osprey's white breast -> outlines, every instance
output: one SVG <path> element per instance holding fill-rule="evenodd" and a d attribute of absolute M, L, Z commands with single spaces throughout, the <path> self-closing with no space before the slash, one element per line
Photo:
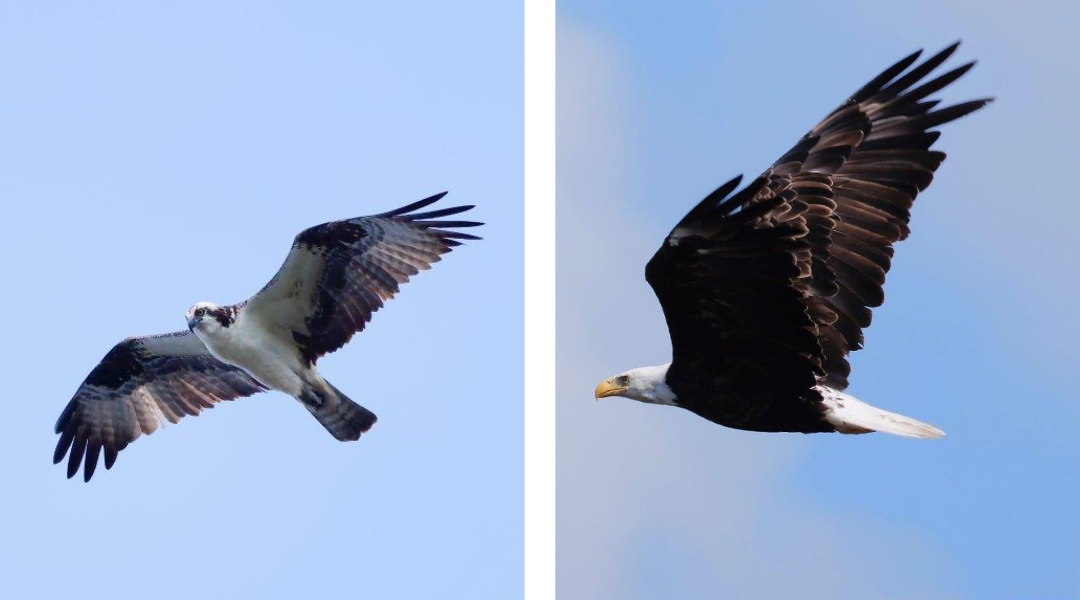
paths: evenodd
<path fill-rule="evenodd" d="M 257 319 L 249 318 L 242 309 L 230 327 L 196 328 L 195 332 L 215 358 L 242 369 L 265 386 L 296 396 L 300 394 L 304 383 L 304 376 L 310 369 L 301 362 L 299 354 L 294 344 L 267 328 Z"/>

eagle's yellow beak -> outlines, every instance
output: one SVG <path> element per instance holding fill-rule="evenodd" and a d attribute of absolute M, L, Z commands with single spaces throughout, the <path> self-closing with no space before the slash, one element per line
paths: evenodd
<path fill-rule="evenodd" d="M 606 397 L 619 395 L 625 392 L 630 388 L 627 387 L 614 385 L 613 379 L 607 379 L 598 385 L 595 390 L 595 399 L 598 400 Z"/>

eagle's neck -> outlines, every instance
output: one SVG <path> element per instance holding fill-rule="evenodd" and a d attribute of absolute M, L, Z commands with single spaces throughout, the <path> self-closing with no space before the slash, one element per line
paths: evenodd
<path fill-rule="evenodd" d="M 649 403 L 676 406 L 676 395 L 666 382 L 666 375 L 671 363 L 661 365 L 637 368 L 631 371 L 633 384 L 634 399 Z"/>

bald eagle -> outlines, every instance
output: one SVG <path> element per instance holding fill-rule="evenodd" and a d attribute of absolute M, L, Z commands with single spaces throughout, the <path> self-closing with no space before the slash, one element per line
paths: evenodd
<path fill-rule="evenodd" d="M 872 79 L 810 131 L 760 176 L 739 191 L 740 176 L 726 183 L 699 203 L 675 226 L 646 266 L 645 274 L 662 307 L 672 343 L 672 363 L 633 369 L 602 381 L 595 390 L 597 400 L 616 395 L 643 402 L 681 407 L 720 425 L 749 431 L 863 433 L 876 431 L 917 438 L 936 438 L 945 434 L 934 426 L 871 406 L 845 393 L 850 371 L 847 355 L 863 346 L 863 331 L 871 322 L 871 309 L 884 303 L 883 286 L 895 243 L 907 237 L 912 201 L 929 183 L 946 154 L 930 148 L 940 135 L 934 128 L 973 112 L 992 100 L 985 98 L 941 108 L 927 98 L 962 76 L 974 65 L 972 61 L 926 81 L 926 77 L 956 50 L 958 42 L 912 68 L 922 51 L 911 54 Z"/>
<path fill-rule="evenodd" d="M 338 441 L 355 441 L 376 423 L 376 415 L 354 402 L 317 372 L 316 360 L 346 344 L 412 275 L 429 268 L 460 241 L 481 239 L 456 229 L 481 225 L 472 221 L 442 220 L 474 207 L 460 206 L 415 213 L 443 198 L 445 192 L 379 215 L 330 222 L 307 229 L 298 234 L 282 267 L 262 290 L 246 301 L 228 307 L 200 301 L 186 311 L 187 330 L 161 335 L 129 338 L 117 344 L 90 373 L 61 414 L 54 429 L 60 437 L 54 453 L 54 464 L 68 456 L 67 477 L 72 478 L 84 463 L 84 481 L 91 480 L 103 451 L 105 469 L 111 469 L 120 451 L 143 434 L 152 434 L 164 420 L 174 424 L 185 415 L 196 415 L 220 402 L 248 396 L 271 388 L 295 397 Z"/>

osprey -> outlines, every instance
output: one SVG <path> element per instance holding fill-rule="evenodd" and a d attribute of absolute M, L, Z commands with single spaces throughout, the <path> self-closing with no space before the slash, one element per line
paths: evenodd
<path fill-rule="evenodd" d="M 945 153 L 929 149 L 940 135 L 933 128 L 973 112 L 991 101 L 986 98 L 937 109 L 938 101 L 925 99 L 969 71 L 972 61 L 925 82 L 925 78 L 955 51 L 957 43 L 912 68 L 921 51 L 904 58 L 871 80 L 809 132 L 758 178 L 738 192 L 740 177 L 726 183 L 699 203 L 678 223 L 646 266 L 645 276 L 661 303 L 672 343 L 672 363 L 627 371 L 598 384 L 594 397 L 620 396 L 648 403 L 680 406 L 720 425 L 749 431 L 863 433 L 877 431 L 918 438 L 940 437 L 944 433 L 933 426 L 871 406 L 843 392 L 848 384 L 848 353 L 863 347 L 863 329 L 871 324 L 871 309 L 884 303 L 883 286 L 896 243 L 908 235 L 909 212 L 916 195 L 928 186 Z"/>
<path fill-rule="evenodd" d="M 217 403 L 274 388 L 295 398 L 339 441 L 355 441 L 375 423 L 376 415 L 348 398 L 320 375 L 315 366 L 318 358 L 343 346 L 410 277 L 427 268 L 463 240 L 481 239 L 455 229 L 482 225 L 478 222 L 439 219 L 469 210 L 474 206 L 460 206 L 415 213 L 444 197 L 445 192 L 380 215 L 330 222 L 307 229 L 296 236 L 287 258 L 273 279 L 254 297 L 233 306 L 222 306 L 200 301 L 186 311 L 187 330 L 163 335 L 128 338 L 116 345 L 90 373 L 58 419 L 54 430 L 60 437 L 53 458 L 57 464 L 70 452 L 66 476 L 72 478 L 85 458 L 84 481 L 90 481 L 103 450 L 106 470 L 112 467 L 119 452 L 144 433 L 152 434 L 163 420 L 174 423 L 186 415 L 195 415 Z"/>

